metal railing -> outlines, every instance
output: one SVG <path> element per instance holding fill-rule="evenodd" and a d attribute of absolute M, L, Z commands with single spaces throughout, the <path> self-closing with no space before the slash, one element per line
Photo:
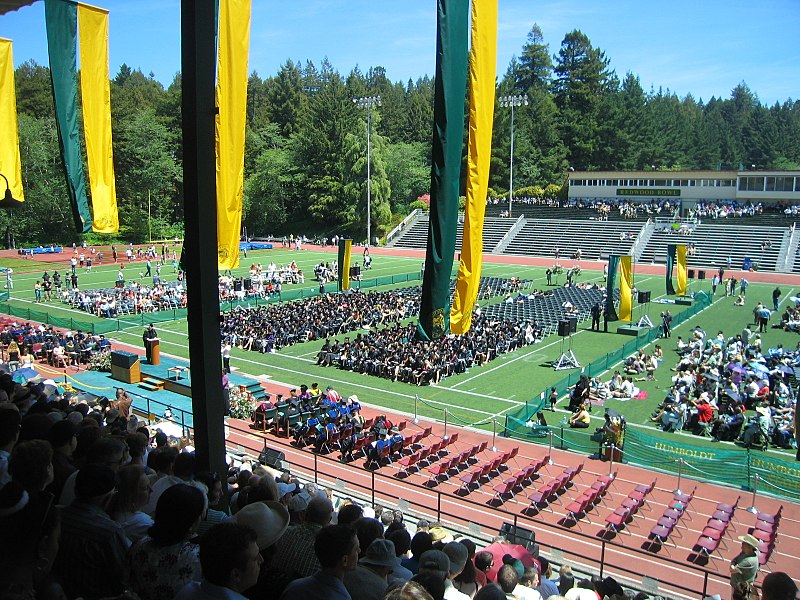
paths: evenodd
<path fill-rule="evenodd" d="M 383 472 L 386 468 L 372 470 L 353 464 L 344 465 L 338 460 L 295 447 L 292 452 L 298 459 L 285 461 L 293 474 L 330 488 L 337 493 L 367 500 L 372 504 L 394 505 L 408 515 L 440 522 L 471 537 L 490 541 L 505 523 L 531 529 L 537 533 L 552 538 L 566 537 L 570 541 L 562 546 L 542 541 L 540 536 L 535 541 L 557 563 L 581 564 L 581 569 L 596 572 L 602 577 L 609 573 L 624 577 L 634 586 L 643 586 L 641 569 L 630 566 L 630 556 L 657 563 L 667 589 L 687 596 L 706 597 L 711 582 L 727 585 L 728 575 L 688 562 L 657 555 L 638 548 L 626 546 L 617 542 L 553 524 L 499 507 L 487 511 L 487 503 L 413 483 Z M 236 444 L 231 447 L 232 451 L 244 452 L 254 460 L 267 445 L 268 438 L 264 436 L 262 443 L 254 439 L 252 445 Z M 253 431 L 228 424 L 229 430 L 244 434 L 248 440 Z M 347 479 L 338 478 L 334 475 L 344 469 L 348 473 Z M 413 489 L 414 494 L 403 494 L 397 487 Z"/>

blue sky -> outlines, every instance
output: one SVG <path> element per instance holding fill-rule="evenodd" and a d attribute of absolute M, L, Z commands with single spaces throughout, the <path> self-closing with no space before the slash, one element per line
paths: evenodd
<path fill-rule="evenodd" d="M 565 33 L 577 28 L 588 35 L 593 45 L 603 50 L 620 77 L 629 71 L 640 77 L 644 89 L 667 87 L 682 97 L 691 92 L 695 98 L 729 97 L 731 89 L 744 80 L 765 104 L 800 98 L 800 0 L 674 0 L 668 3 L 649 0 L 499 0 L 498 76 L 504 73 L 512 56 L 519 54 L 532 24 L 539 23 L 552 54 L 557 53 Z M 275 73 L 287 59 L 319 62 L 326 56 L 342 75 L 358 64 L 364 73 L 370 66 L 383 66 L 392 81 L 404 81 L 434 72 L 435 28 L 435 0 L 298 0 L 292 1 L 253 0 L 250 68 L 264 78 Z M 180 67 L 179 0 L 98 0 L 92 3 L 110 9 L 110 56 L 112 77 L 122 63 L 153 73 L 159 81 L 168 84 Z M 0 17 L 0 36 L 13 39 L 15 64 L 31 59 L 47 65 L 43 2 Z"/>

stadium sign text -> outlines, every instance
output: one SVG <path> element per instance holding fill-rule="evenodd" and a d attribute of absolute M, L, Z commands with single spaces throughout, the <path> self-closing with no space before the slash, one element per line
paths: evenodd
<path fill-rule="evenodd" d="M 615 191 L 617 196 L 646 196 L 650 197 L 655 196 L 680 197 L 680 189 L 656 188 L 651 189 L 629 188 L 619 188 Z"/>

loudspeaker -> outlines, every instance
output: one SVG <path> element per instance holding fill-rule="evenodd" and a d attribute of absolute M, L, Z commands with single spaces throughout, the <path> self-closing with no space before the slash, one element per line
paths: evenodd
<path fill-rule="evenodd" d="M 562 337 L 566 337 L 570 335 L 570 321 L 566 320 L 562 320 L 558 322 L 558 335 Z"/>
<path fill-rule="evenodd" d="M 360 277 L 361 273 L 361 267 L 358 265 L 352 265 L 350 268 L 350 277 L 353 278 Z"/>
<path fill-rule="evenodd" d="M 132 367 L 139 358 L 137 354 L 124 351 L 112 351 L 111 356 L 111 365 L 128 369 Z"/>
<path fill-rule="evenodd" d="M 638 303 L 646 303 L 650 302 L 651 295 L 651 291 L 647 290 L 648 291 L 640 290 L 639 290 L 637 295 L 637 299 Z"/>
<path fill-rule="evenodd" d="M 701 280 L 705 280 L 706 276 L 706 272 L 703 270 L 699 270 L 697 276 L 698 279 Z"/>
<path fill-rule="evenodd" d="M 569 327 L 569 332 L 572 333 L 576 333 L 577 331 L 577 317 L 568 317 Z"/>
<path fill-rule="evenodd" d="M 258 459 L 260 463 L 268 466 L 274 469 L 282 470 L 282 463 L 286 458 L 284 453 L 280 451 L 269 448 L 265 448 L 260 454 Z"/>
<path fill-rule="evenodd" d="M 251 278 L 245 278 L 243 281 L 243 286 L 245 291 L 250 290 L 252 286 L 252 282 Z"/>
<path fill-rule="evenodd" d="M 694 279 L 695 277 L 695 270 L 693 269 L 688 269 L 688 279 Z"/>
<path fill-rule="evenodd" d="M 522 545 L 536 558 L 539 554 L 539 549 L 535 542 L 535 532 L 516 526 L 512 523 L 503 523 L 500 530 L 499 534 L 505 538 L 509 543 Z"/>
<path fill-rule="evenodd" d="M 233 288 L 235 292 L 238 291 L 242 291 L 242 280 L 237 278 L 234 282 L 234 286 Z"/>

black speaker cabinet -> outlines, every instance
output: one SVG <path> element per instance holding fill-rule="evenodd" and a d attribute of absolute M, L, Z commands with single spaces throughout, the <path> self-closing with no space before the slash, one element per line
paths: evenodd
<path fill-rule="evenodd" d="M 282 461 L 286 460 L 285 454 L 283 452 L 269 448 L 265 448 L 259 455 L 259 462 L 272 468 L 278 470 L 282 470 Z"/>
<path fill-rule="evenodd" d="M 705 280 L 706 278 L 706 272 L 703 270 L 699 270 L 697 274 L 697 279 L 700 280 Z"/>
<path fill-rule="evenodd" d="M 688 279 L 695 279 L 695 270 L 693 269 L 688 269 Z"/>
<path fill-rule="evenodd" d="M 242 290 L 242 280 L 237 278 L 234 282 L 234 289 L 235 293 L 237 291 L 241 292 Z"/>
<path fill-rule="evenodd" d="M 568 317 L 569 327 L 569 333 L 576 333 L 577 331 L 577 317 Z"/>
<path fill-rule="evenodd" d="M 651 291 L 639 290 L 637 295 L 637 299 L 638 303 L 646 303 L 650 302 L 651 296 Z"/>
<path fill-rule="evenodd" d="M 244 289 L 245 291 L 250 290 L 252 286 L 252 282 L 251 278 L 245 278 L 243 282 Z"/>
<path fill-rule="evenodd" d="M 565 337 L 570 335 L 570 321 L 566 320 L 562 320 L 558 322 L 558 336 Z"/>
<path fill-rule="evenodd" d="M 502 524 L 499 534 L 505 538 L 509 543 L 514 544 L 522 545 L 535 557 L 539 555 L 538 547 L 535 542 L 535 532 L 507 522 Z"/>
<path fill-rule="evenodd" d="M 361 273 L 361 266 L 359 265 L 352 265 L 350 268 L 350 276 L 351 278 L 355 278 L 360 277 Z"/>
<path fill-rule="evenodd" d="M 130 369 L 139 358 L 137 354 L 125 351 L 112 351 L 111 356 L 111 362 L 112 366 L 115 366 Z"/>

